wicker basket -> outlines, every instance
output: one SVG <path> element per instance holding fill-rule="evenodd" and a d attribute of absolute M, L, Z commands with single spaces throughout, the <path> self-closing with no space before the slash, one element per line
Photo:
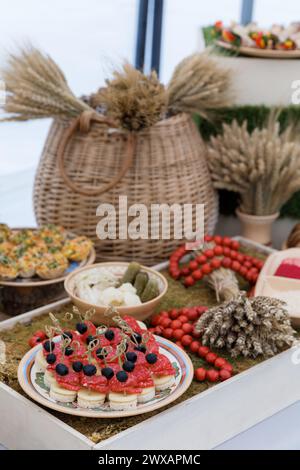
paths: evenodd
<path fill-rule="evenodd" d="M 128 199 L 128 206 L 139 203 L 149 206 L 154 203 L 159 204 L 187 203 L 194 204 L 205 203 L 205 232 L 212 233 L 217 220 L 218 204 L 205 159 L 204 145 L 197 129 L 189 115 L 182 114 L 159 122 L 151 128 L 140 132 L 134 136 L 119 131 L 90 116 L 73 122 L 54 120 L 44 148 L 35 179 L 34 196 L 35 213 L 38 224 L 53 223 L 62 225 L 68 230 L 86 235 L 94 240 L 99 261 L 129 260 L 134 259 L 146 265 L 150 265 L 166 259 L 178 244 L 179 240 L 145 240 L 141 239 L 135 240 L 99 240 L 96 235 L 96 226 L 100 219 L 95 212 L 100 203 L 108 203 L 118 207 L 119 195 L 126 195 Z"/>

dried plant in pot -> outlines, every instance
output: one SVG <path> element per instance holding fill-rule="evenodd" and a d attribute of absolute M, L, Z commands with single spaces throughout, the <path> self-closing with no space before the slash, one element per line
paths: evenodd
<path fill-rule="evenodd" d="M 300 142 L 299 132 L 293 123 L 289 123 L 285 129 L 281 131 L 278 119 L 278 112 L 272 110 L 263 128 L 257 128 L 252 132 L 248 132 L 246 120 L 240 126 L 235 120 L 229 125 L 223 123 L 223 133 L 215 137 L 212 137 L 208 147 L 208 161 L 215 187 L 219 189 L 225 189 L 239 193 L 240 197 L 240 203 L 237 214 L 242 223 L 244 236 L 260 243 L 267 244 L 271 243 L 271 230 L 272 224 L 279 215 L 279 211 L 284 204 L 294 193 L 300 189 Z"/>
<path fill-rule="evenodd" d="M 35 213 L 38 224 L 49 223 L 59 224 L 74 232 L 79 232 L 93 239 L 99 261 L 130 260 L 134 258 L 143 264 L 148 265 L 165 259 L 175 248 L 177 242 L 172 236 L 168 239 L 113 239 L 99 240 L 96 235 L 96 227 L 100 217 L 95 214 L 101 203 L 111 204 L 118 210 L 119 196 L 126 195 L 128 208 L 134 204 L 145 204 L 150 215 L 150 204 L 205 204 L 205 232 L 213 232 L 216 223 L 218 212 L 217 194 L 213 187 L 205 156 L 205 147 L 191 116 L 195 111 L 209 118 L 215 110 L 230 103 L 229 87 L 230 81 L 229 72 L 219 67 L 211 56 L 197 54 L 186 59 L 176 68 L 169 85 L 164 86 L 153 71 L 148 77 L 126 62 L 121 70 L 116 70 L 103 87 L 89 97 L 76 98 L 70 89 L 62 72 L 52 59 L 32 47 L 10 57 L 7 67 L 2 72 L 8 91 L 4 120 L 24 120 L 47 117 L 54 118 L 40 161 L 35 179 L 34 196 Z M 171 219 L 171 235 L 174 230 L 174 221 Z"/>

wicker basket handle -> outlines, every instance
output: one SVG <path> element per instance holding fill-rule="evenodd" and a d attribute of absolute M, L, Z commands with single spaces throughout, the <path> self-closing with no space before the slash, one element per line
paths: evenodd
<path fill-rule="evenodd" d="M 87 132 L 90 130 L 91 122 L 98 122 L 111 127 L 117 127 L 113 121 L 101 116 L 97 113 L 92 111 L 84 111 L 79 117 L 74 120 L 70 126 L 66 129 L 59 146 L 57 156 L 58 167 L 61 175 L 67 187 L 76 193 L 86 196 L 98 196 L 108 191 L 117 185 L 130 167 L 132 163 L 134 155 L 136 143 L 136 137 L 133 133 L 128 133 L 126 154 L 119 172 L 107 185 L 99 189 L 95 189 L 81 188 L 74 183 L 66 173 L 64 160 L 65 150 L 71 138 L 78 129 L 83 132 Z"/>

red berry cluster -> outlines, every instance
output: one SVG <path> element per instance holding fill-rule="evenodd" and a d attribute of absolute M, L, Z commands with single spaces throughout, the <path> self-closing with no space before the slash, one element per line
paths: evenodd
<path fill-rule="evenodd" d="M 187 265 L 180 267 L 179 262 L 188 252 L 184 246 L 180 246 L 170 257 L 169 272 L 172 278 L 176 279 L 183 278 L 183 284 L 187 287 L 194 285 L 196 282 L 220 267 L 231 269 L 241 275 L 251 284 L 255 284 L 257 280 L 260 271 L 263 265 L 263 261 L 254 257 L 239 252 L 240 246 L 239 242 L 228 237 L 212 236 L 206 235 L 205 242 L 214 242 L 214 247 L 206 250 L 190 261 Z"/>
<path fill-rule="evenodd" d="M 207 380 L 211 382 L 215 382 L 219 380 L 223 381 L 231 377 L 233 372 L 232 366 L 223 358 L 219 357 L 206 346 L 203 346 L 199 340 L 201 334 L 194 329 L 194 324 L 198 319 L 207 309 L 207 307 L 201 306 L 196 306 L 192 307 L 187 307 L 179 309 L 175 308 L 169 311 L 163 311 L 152 317 L 150 331 L 153 333 L 175 341 L 179 347 L 189 349 L 190 351 L 206 361 L 210 366 L 214 366 L 218 370 L 212 369 L 198 368 L 195 372 L 195 379 L 199 381 Z"/>

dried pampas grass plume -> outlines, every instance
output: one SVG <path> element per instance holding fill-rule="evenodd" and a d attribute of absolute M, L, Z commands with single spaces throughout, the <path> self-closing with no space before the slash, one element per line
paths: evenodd
<path fill-rule="evenodd" d="M 74 95 L 70 89 L 63 73 L 56 63 L 52 60 L 50 56 L 44 54 L 32 46 L 20 50 L 18 54 L 9 54 L 7 65 L 0 72 L 0 76 L 4 80 L 7 92 L 6 102 L 4 106 L 4 111 L 9 115 L 2 119 L 2 121 L 23 121 L 31 119 L 46 118 L 55 116 L 72 117 L 79 115 L 82 111 L 91 109 L 88 105 Z"/>
<path fill-rule="evenodd" d="M 121 71 L 114 71 L 112 79 L 106 81 L 107 86 L 99 90 L 97 94 L 93 95 L 91 99 L 92 106 L 102 108 L 110 118 L 119 123 L 120 127 L 132 131 L 138 131 L 151 126 L 163 118 L 166 111 L 167 100 L 167 96 L 165 88 L 159 81 L 157 75 L 154 71 L 148 76 L 145 75 L 128 63 L 125 63 Z"/>
<path fill-rule="evenodd" d="M 168 88 L 169 99 L 168 104 L 169 109 L 172 114 L 176 114 L 180 112 L 185 112 L 191 114 L 196 113 L 207 119 L 212 119 L 215 110 L 231 105 L 230 86 L 230 71 L 225 69 L 218 65 L 215 59 L 206 52 L 201 54 L 197 53 L 190 56 L 181 61 L 177 66 L 169 83 Z"/>

